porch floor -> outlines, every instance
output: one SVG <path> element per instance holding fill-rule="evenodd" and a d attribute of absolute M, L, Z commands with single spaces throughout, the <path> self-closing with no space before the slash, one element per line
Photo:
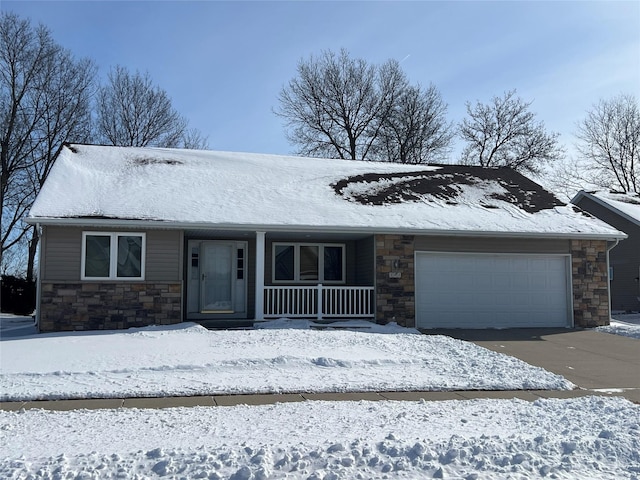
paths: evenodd
<path fill-rule="evenodd" d="M 199 324 L 207 329 L 212 330 L 219 330 L 242 329 L 252 329 L 254 325 L 254 320 L 240 319 L 223 320 L 219 319 L 215 319 L 213 320 L 186 320 Z"/>
<path fill-rule="evenodd" d="M 293 327 L 297 323 L 304 323 L 311 329 L 317 330 L 336 329 L 348 329 L 367 330 L 378 324 L 375 321 L 371 320 L 340 318 L 325 319 L 319 320 L 312 318 L 297 318 L 282 320 L 270 319 L 258 321 L 259 320 L 239 319 L 223 320 L 219 319 L 213 320 L 200 320 L 195 322 L 210 330 L 245 329 L 252 329 L 261 324 L 265 324 L 278 321 L 286 328 L 286 324 L 290 323 Z"/>

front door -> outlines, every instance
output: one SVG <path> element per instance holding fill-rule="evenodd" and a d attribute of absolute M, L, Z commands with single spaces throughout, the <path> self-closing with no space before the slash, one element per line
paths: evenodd
<path fill-rule="evenodd" d="M 226 241 L 199 241 L 193 240 L 188 243 L 191 256 L 191 260 L 189 264 L 188 285 L 188 312 L 192 318 L 205 318 L 214 316 L 235 318 L 244 316 L 246 312 L 246 280 L 245 276 L 246 242 Z"/>

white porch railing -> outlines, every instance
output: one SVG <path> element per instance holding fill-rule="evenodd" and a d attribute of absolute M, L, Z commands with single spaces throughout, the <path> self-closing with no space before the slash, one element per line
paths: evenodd
<path fill-rule="evenodd" d="M 329 318 L 375 318 L 373 303 L 374 287 L 348 286 L 325 286 L 320 284 L 311 286 L 264 286 L 264 317 L 314 318 L 318 319 Z"/>

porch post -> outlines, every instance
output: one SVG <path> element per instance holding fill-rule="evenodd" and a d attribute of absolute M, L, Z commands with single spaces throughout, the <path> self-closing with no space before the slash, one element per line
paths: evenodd
<path fill-rule="evenodd" d="M 323 288 L 322 284 L 318 284 L 317 287 L 317 318 L 318 320 L 322 320 L 323 316 Z"/>
<path fill-rule="evenodd" d="M 256 232 L 256 269 L 255 276 L 256 274 L 255 283 L 255 320 L 264 320 L 264 294 L 265 254 L 265 232 Z"/>

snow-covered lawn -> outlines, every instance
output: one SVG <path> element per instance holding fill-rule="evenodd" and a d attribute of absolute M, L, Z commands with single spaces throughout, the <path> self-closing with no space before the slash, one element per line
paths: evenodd
<path fill-rule="evenodd" d="M 0 478 L 14 479 L 195 478 L 245 480 L 282 479 L 298 480 L 386 478 L 524 479 L 537 478 L 580 479 L 636 479 L 640 477 L 640 407 L 619 397 L 588 397 L 569 400 L 487 400 L 424 402 L 333 402 L 313 401 L 260 406 L 208 407 L 153 409 L 82 410 L 62 412 L 40 410 L 0 411 Z M 0 351 L 0 391 L 5 399 L 285 391 L 321 391 L 483 388 L 571 388 L 571 383 L 546 371 L 468 343 L 439 336 L 427 336 L 394 326 L 335 331 L 285 328 L 289 322 L 273 322 L 263 330 L 209 331 L 192 324 L 121 331 L 34 335 L 12 329 L 17 326 L 28 327 L 28 322 L 15 318 L 2 324 Z"/>
<path fill-rule="evenodd" d="M 0 350 L 0 400 L 15 400 L 200 395 L 254 393 L 449 390 L 571 389 L 574 385 L 562 377 L 503 354 L 493 352 L 470 343 L 443 336 L 420 335 L 417 331 L 392 325 L 348 330 L 315 330 L 306 322 L 280 320 L 267 323 L 263 329 L 222 331 L 210 331 L 196 324 L 186 323 L 173 326 L 151 327 L 119 331 L 43 334 L 2 340 Z M 351 322 L 352 327 L 372 324 L 365 322 Z M 293 325 L 306 328 L 287 328 Z"/>
<path fill-rule="evenodd" d="M 312 401 L 264 406 L 202 407 L 155 410 L 122 409 L 118 410 L 55 412 L 31 410 L 14 413 L 0 411 L 0 477 L 8 479 L 96 479 L 111 478 L 134 479 L 152 478 L 191 479 L 362 479 L 366 478 L 525 479 L 538 478 L 607 480 L 636 479 L 640 476 L 640 407 L 620 398 L 588 397 L 569 400 L 539 400 L 533 403 L 517 400 L 486 400 L 431 402 L 330 402 Z"/>
<path fill-rule="evenodd" d="M 640 313 L 634 313 L 628 314 L 624 313 L 617 314 L 613 314 L 610 326 L 597 327 L 597 330 L 608 333 L 626 336 L 633 338 L 640 339 Z"/>

